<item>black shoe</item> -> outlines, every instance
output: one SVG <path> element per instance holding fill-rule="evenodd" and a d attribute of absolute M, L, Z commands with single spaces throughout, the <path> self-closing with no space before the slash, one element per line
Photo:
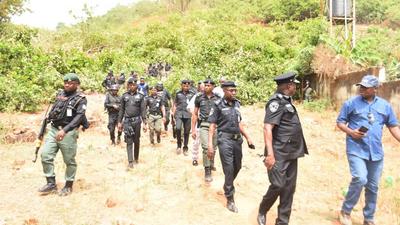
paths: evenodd
<path fill-rule="evenodd" d="M 115 146 L 116 144 L 115 139 L 114 141 L 113 139 L 111 144 Z"/>
<path fill-rule="evenodd" d="M 193 160 L 192 163 L 193 166 L 198 166 L 198 161 L 197 160 Z"/>
<path fill-rule="evenodd" d="M 138 165 L 139 163 L 139 161 L 135 159 L 133 162 L 134 165 Z"/>
<path fill-rule="evenodd" d="M 233 197 L 229 197 L 231 198 L 228 198 L 227 205 L 228 210 L 232 211 L 230 212 L 238 213 L 238 210 L 236 206 L 235 207 L 235 203 Z"/>
<path fill-rule="evenodd" d="M 188 147 L 183 147 L 183 152 L 184 156 L 187 156 L 188 154 Z"/>
<path fill-rule="evenodd" d="M 157 135 L 157 143 L 160 143 L 161 142 L 161 138 L 160 135 Z"/>
<path fill-rule="evenodd" d="M 216 167 L 215 166 L 211 166 L 211 170 L 214 171 L 216 171 Z"/>
<path fill-rule="evenodd" d="M 72 189 L 73 181 L 66 181 L 65 185 L 60 191 L 58 194 L 60 196 L 67 196 L 71 194 L 72 193 Z"/>
<path fill-rule="evenodd" d="M 40 188 L 38 191 L 39 192 L 43 195 L 51 194 L 52 193 L 56 193 L 57 191 L 57 186 L 55 181 L 55 177 L 46 177 L 47 183 L 47 184 Z"/>
<path fill-rule="evenodd" d="M 154 141 L 150 141 L 151 145 L 154 145 Z"/>
<path fill-rule="evenodd" d="M 213 180 L 212 176 L 211 175 L 211 168 L 209 167 L 205 167 L 205 182 L 212 182 Z"/>
<path fill-rule="evenodd" d="M 129 162 L 128 167 L 128 169 L 130 169 L 134 168 L 133 162 Z"/>
<path fill-rule="evenodd" d="M 257 219 L 258 225 L 266 225 L 266 217 L 265 213 L 264 215 L 259 213 L 257 217 Z"/>

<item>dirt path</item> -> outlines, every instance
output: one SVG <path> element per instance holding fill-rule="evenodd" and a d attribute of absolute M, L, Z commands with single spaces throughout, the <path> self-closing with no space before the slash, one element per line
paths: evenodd
<path fill-rule="evenodd" d="M 210 185 L 203 182 L 203 166 L 192 167 L 191 156 L 176 155 L 174 151 L 176 145 L 170 133 L 155 147 L 150 146 L 147 132 L 142 134 L 140 160 L 139 165 L 132 170 L 126 170 L 127 158 L 124 145 L 110 148 L 106 126 L 106 115 L 102 111 L 103 95 L 89 96 L 89 115 L 95 115 L 102 118 L 101 125 L 80 134 L 77 158 L 78 170 L 73 194 L 63 198 L 56 195 L 39 196 L 36 191 L 45 181 L 42 172 L 40 160 L 34 165 L 31 161 L 34 148 L 33 144 L 27 143 L 8 145 L 0 145 L 0 157 L 3 162 L 0 172 L 0 224 L 150 224 L 237 225 L 254 224 L 259 202 L 268 185 L 266 170 L 256 153 L 263 153 L 262 122 L 264 114 L 262 105 L 243 107 L 242 112 L 247 128 L 255 143 L 257 149 L 253 151 L 244 146 L 243 151 L 243 167 L 235 181 L 236 191 L 236 200 L 239 210 L 238 214 L 230 213 L 226 208 L 222 189 L 223 177 L 220 161 L 216 160 L 217 172 L 213 174 L 214 180 Z M 350 179 L 347 162 L 344 152 L 344 135 L 335 129 L 336 112 L 327 112 L 320 114 L 307 112 L 298 106 L 299 111 L 311 155 L 299 160 L 299 174 L 290 225 L 328 225 L 337 224 L 336 219 L 345 190 Z M 399 171 L 400 147 L 386 130 L 384 136 L 386 157 L 379 198 L 376 222 L 383 225 L 400 225 L 400 176 Z M 0 114 L 3 123 L 15 122 L 39 125 L 40 114 Z M 62 187 L 65 166 L 59 153 L 55 162 L 58 187 Z M 362 225 L 362 205 L 360 202 L 353 213 L 354 225 Z M 268 224 L 272 225 L 276 215 L 276 205 L 268 215 Z M 393 177 L 394 183 L 390 186 L 387 177 Z"/>

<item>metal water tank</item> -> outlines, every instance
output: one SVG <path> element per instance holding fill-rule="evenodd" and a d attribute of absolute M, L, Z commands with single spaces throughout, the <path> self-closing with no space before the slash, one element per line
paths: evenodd
<path fill-rule="evenodd" d="M 352 17 L 352 0 L 332 0 L 332 11 L 333 17 L 345 17 L 345 13 L 346 15 L 346 17 Z M 347 9 L 345 11 L 345 5 Z"/>

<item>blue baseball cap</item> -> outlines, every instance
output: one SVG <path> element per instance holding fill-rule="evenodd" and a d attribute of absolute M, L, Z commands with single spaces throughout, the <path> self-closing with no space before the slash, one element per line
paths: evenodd
<path fill-rule="evenodd" d="M 378 78 L 372 75 L 366 75 L 362 78 L 361 82 L 357 83 L 356 86 L 363 86 L 367 88 L 376 87 L 380 86 L 379 85 L 379 81 Z"/>

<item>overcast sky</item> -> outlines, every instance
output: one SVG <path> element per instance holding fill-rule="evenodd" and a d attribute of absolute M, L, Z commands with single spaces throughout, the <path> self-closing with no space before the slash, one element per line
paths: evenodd
<path fill-rule="evenodd" d="M 73 15 L 78 15 L 82 16 L 82 10 L 85 3 L 91 8 L 94 15 L 100 15 L 104 14 L 109 10 L 118 5 L 130 5 L 138 0 L 27 0 L 26 6 L 33 12 L 26 12 L 19 16 L 15 16 L 12 18 L 12 22 L 18 24 L 25 24 L 33 27 L 37 27 L 51 29 L 55 29 L 58 23 L 72 24 L 76 22 L 73 17 L 69 12 L 72 11 Z"/>

